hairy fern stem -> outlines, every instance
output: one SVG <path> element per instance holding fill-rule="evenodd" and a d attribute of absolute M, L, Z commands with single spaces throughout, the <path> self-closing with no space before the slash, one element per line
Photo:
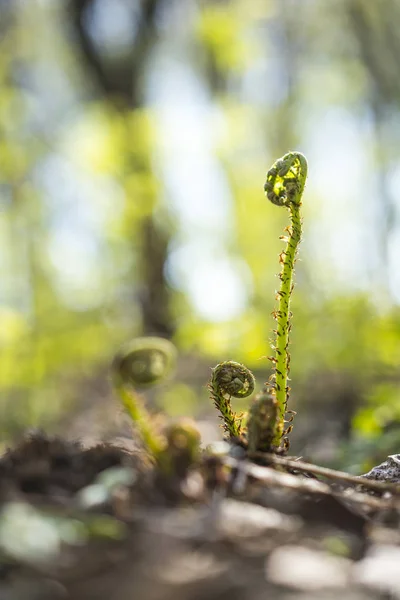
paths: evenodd
<path fill-rule="evenodd" d="M 289 393 L 288 379 L 290 368 L 289 337 L 291 326 L 290 300 L 294 285 L 293 282 L 294 266 L 302 233 L 302 227 L 300 213 L 301 202 L 307 175 L 307 160 L 300 152 L 290 152 L 275 162 L 267 174 L 267 178 L 264 188 L 267 197 L 273 204 L 287 208 L 290 214 L 291 224 L 286 230 L 289 235 L 280 237 L 286 243 L 286 249 L 280 254 L 279 261 L 282 266 L 279 276 L 281 284 L 277 293 L 278 307 L 273 313 L 277 324 L 275 335 L 275 341 L 272 347 L 275 351 L 275 356 L 269 358 L 274 366 L 274 372 L 269 381 L 269 386 L 277 401 L 278 417 L 272 441 L 272 446 L 280 447 L 282 440 Z"/>

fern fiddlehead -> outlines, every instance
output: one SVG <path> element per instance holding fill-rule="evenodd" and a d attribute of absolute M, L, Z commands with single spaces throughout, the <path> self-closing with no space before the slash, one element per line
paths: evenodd
<path fill-rule="evenodd" d="M 272 347 L 275 351 L 275 356 L 270 358 L 274 366 L 274 373 L 270 381 L 271 390 L 277 401 L 278 417 L 272 442 L 274 446 L 279 447 L 282 441 L 289 389 L 287 384 L 290 364 L 289 343 L 290 321 L 291 317 L 290 308 L 290 301 L 293 288 L 293 275 L 298 246 L 302 235 L 300 212 L 301 202 L 307 176 L 307 161 L 303 154 L 296 152 L 290 152 L 275 162 L 268 172 L 264 188 L 267 197 L 273 204 L 286 207 L 290 211 L 291 226 L 286 229 L 289 235 L 280 237 L 287 242 L 285 250 L 279 255 L 279 261 L 282 266 L 279 276 L 281 284 L 280 289 L 277 293 L 278 301 L 278 308 L 274 312 L 274 317 L 277 323 L 277 327 L 275 331 L 275 343 Z"/>
<path fill-rule="evenodd" d="M 154 337 L 144 337 L 135 339 L 122 347 L 115 357 L 112 363 L 112 375 L 114 386 L 121 400 L 124 407 L 137 427 L 144 443 L 150 453 L 156 456 L 162 451 L 163 443 L 152 429 L 150 416 L 136 391 L 136 387 L 144 387 L 155 384 L 164 378 L 173 368 L 176 356 L 176 350 L 172 343 L 165 339 Z"/>
<path fill-rule="evenodd" d="M 242 416 L 233 412 L 231 405 L 231 397 L 240 398 L 244 398 L 249 396 L 254 392 L 255 382 L 254 376 L 251 371 L 241 364 L 233 361 L 226 361 L 219 364 L 212 369 L 212 374 L 209 386 L 211 398 L 215 406 L 220 413 L 220 417 L 223 421 L 223 428 L 230 438 L 240 437 L 242 430 L 241 424 Z"/>

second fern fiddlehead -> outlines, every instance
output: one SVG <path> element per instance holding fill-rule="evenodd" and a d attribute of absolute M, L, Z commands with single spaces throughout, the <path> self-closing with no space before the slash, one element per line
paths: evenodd
<path fill-rule="evenodd" d="M 291 225 L 287 230 L 289 236 L 280 238 L 287 242 L 286 248 L 280 255 L 279 259 L 282 266 L 279 276 L 281 283 L 278 293 L 278 308 L 274 313 L 274 317 L 277 323 L 275 345 L 275 356 L 270 358 L 274 365 L 274 373 L 271 381 L 272 393 L 276 397 L 278 409 L 278 418 L 272 442 L 274 446 L 279 447 L 284 433 L 284 422 L 287 404 L 289 389 L 287 384 L 290 364 L 289 343 L 290 321 L 290 301 L 293 288 L 293 274 L 297 251 L 301 238 L 301 227 L 300 208 L 307 175 L 307 161 L 303 154 L 296 152 L 290 152 L 275 162 L 268 172 L 264 189 L 267 197 L 273 204 L 286 207 L 290 211 Z"/>
<path fill-rule="evenodd" d="M 136 339 L 122 347 L 115 357 L 112 364 L 112 373 L 114 386 L 125 408 L 133 421 L 136 425 L 145 445 L 153 456 L 157 456 L 162 450 L 164 444 L 154 431 L 151 425 L 151 419 L 140 398 L 136 391 L 137 386 L 148 386 L 161 381 L 171 370 L 175 363 L 176 351 L 172 343 L 165 339 L 153 337 L 145 337 Z"/>
<path fill-rule="evenodd" d="M 155 337 L 144 337 L 142 338 L 137 338 L 123 346 L 114 358 L 113 365 L 113 370 L 117 375 L 125 384 L 129 384 L 133 386 L 145 386 L 152 385 L 163 379 L 172 369 L 176 360 L 176 351 L 174 345 L 166 339 Z"/>
<path fill-rule="evenodd" d="M 242 417 L 234 412 L 231 407 L 231 397 L 240 398 L 245 398 L 253 393 L 255 385 L 255 380 L 251 371 L 241 364 L 233 361 L 225 361 L 212 369 L 212 374 L 209 387 L 214 404 L 221 414 L 224 430 L 230 438 L 240 437 L 242 433 L 241 421 Z"/>
<path fill-rule="evenodd" d="M 113 381 L 117 392 L 125 408 L 136 426 L 146 448 L 156 461 L 158 475 L 164 482 L 165 476 L 172 481 L 184 479 L 190 467 L 198 459 L 200 444 L 200 436 L 194 424 L 187 418 L 167 425 L 160 436 L 154 429 L 151 418 L 135 388 L 150 386 L 162 380 L 173 368 L 176 358 L 176 350 L 172 343 L 165 339 L 154 337 L 145 337 L 136 339 L 122 347 L 115 357 L 112 365 Z"/>

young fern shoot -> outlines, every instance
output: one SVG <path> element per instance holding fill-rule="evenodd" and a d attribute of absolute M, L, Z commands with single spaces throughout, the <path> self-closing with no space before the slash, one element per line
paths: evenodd
<path fill-rule="evenodd" d="M 170 488 L 170 492 L 174 491 L 175 487 L 179 488 L 179 482 L 184 480 L 191 466 L 197 461 L 200 451 L 200 435 L 191 419 L 182 419 L 168 424 L 160 435 L 153 426 L 151 417 L 147 411 L 137 391 L 137 387 L 147 387 L 161 381 L 173 368 L 176 358 L 176 350 L 173 344 L 166 339 L 155 337 L 144 337 L 135 339 L 122 347 L 115 357 L 112 364 L 112 374 L 114 386 L 126 410 L 134 423 L 146 449 L 154 460 L 156 467 L 157 480 L 162 483 L 163 489 Z"/>
<path fill-rule="evenodd" d="M 240 437 L 243 432 L 242 425 L 242 415 L 238 415 L 232 410 L 231 403 L 231 397 L 240 398 L 244 398 L 249 396 L 253 393 L 255 386 L 255 378 L 251 371 L 243 365 L 234 361 L 226 361 L 219 364 L 213 369 L 209 387 L 211 399 L 217 409 L 220 413 L 220 417 L 223 421 L 223 428 L 228 437 L 232 439 Z"/>
<path fill-rule="evenodd" d="M 257 452 L 271 452 L 273 445 L 273 441 L 278 420 L 278 404 L 277 400 L 267 388 L 257 394 L 250 408 L 247 423 L 247 429 L 248 451 L 251 454 Z"/>
<path fill-rule="evenodd" d="M 145 387 L 150 386 L 162 380 L 172 370 L 176 356 L 176 350 L 172 343 L 165 339 L 154 337 L 144 337 L 135 339 L 122 347 L 115 357 L 112 364 L 112 375 L 114 387 L 120 398 L 124 407 L 137 427 L 146 448 L 154 457 L 158 456 L 163 449 L 164 444 L 162 439 L 153 430 L 150 416 L 145 408 L 137 391 L 137 387 Z"/>
<path fill-rule="evenodd" d="M 288 380 L 290 363 L 289 344 L 290 321 L 291 317 L 290 308 L 291 295 L 294 287 L 293 282 L 294 265 L 302 232 L 301 225 L 300 210 L 307 174 L 307 162 L 305 156 L 298 152 L 290 152 L 275 162 L 268 172 L 264 190 L 268 199 L 275 205 L 286 207 L 289 211 L 292 225 L 286 229 L 289 235 L 280 237 L 286 242 L 286 247 L 279 257 L 279 261 L 282 266 L 279 276 L 281 284 L 280 289 L 277 293 L 278 307 L 274 312 L 274 317 L 277 323 L 277 327 L 275 331 L 275 343 L 272 347 L 275 351 L 275 356 L 270 358 L 274 366 L 274 372 L 269 383 L 271 390 L 277 401 L 278 417 L 272 441 L 274 447 L 280 447 L 284 433 L 284 425 L 289 391 Z"/>

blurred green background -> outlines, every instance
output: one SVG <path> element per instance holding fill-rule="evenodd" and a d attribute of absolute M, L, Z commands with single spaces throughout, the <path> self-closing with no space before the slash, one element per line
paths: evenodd
<path fill-rule="evenodd" d="M 269 350 L 282 229 L 287 225 L 287 215 L 264 199 L 264 175 L 275 159 L 293 148 L 305 153 L 309 161 L 309 178 L 304 201 L 304 236 L 297 265 L 293 310 L 291 407 L 297 410 L 291 451 L 311 459 L 357 472 L 399 450 L 400 434 L 400 102 L 400 3 L 395 0 L 335 0 L 12 0 L 0 0 L 0 430 L 4 444 L 31 426 L 74 436 L 112 436 L 127 428 L 109 384 L 108 364 L 119 345 L 136 335 L 156 334 L 174 339 L 181 356 L 175 379 L 157 389 L 150 398 L 155 406 L 171 415 L 192 414 L 212 427 L 218 423 L 208 400 L 206 386 L 210 367 L 227 358 L 241 361 L 254 370 L 260 386 L 269 376 Z"/>

